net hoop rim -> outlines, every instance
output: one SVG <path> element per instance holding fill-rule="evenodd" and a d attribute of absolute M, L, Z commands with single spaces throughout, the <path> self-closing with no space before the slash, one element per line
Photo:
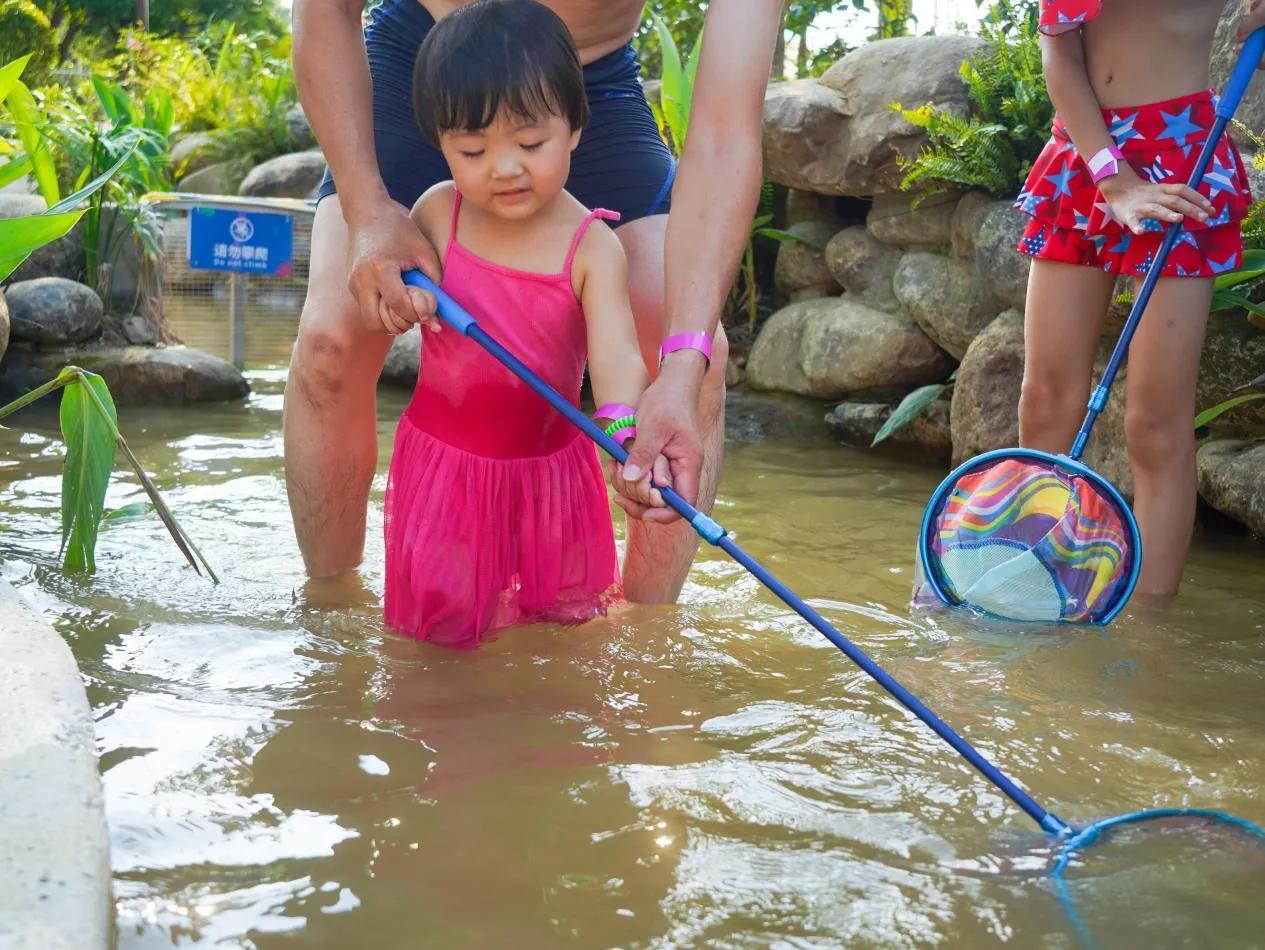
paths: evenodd
<path fill-rule="evenodd" d="M 978 455 L 964 462 L 948 474 L 933 493 L 924 510 L 917 547 L 918 559 L 924 578 L 940 602 L 951 607 L 966 606 L 963 601 L 953 597 L 942 584 L 931 563 L 931 536 L 933 517 L 941 508 L 946 497 L 958 480 L 974 469 L 1000 459 L 1025 459 L 1047 463 L 1093 482 L 1124 512 L 1134 556 L 1123 594 L 1109 612 L 1099 619 L 1085 621 L 1090 625 L 1105 626 L 1115 619 L 1130 600 L 1140 575 L 1142 560 L 1141 536 L 1132 510 L 1116 487 L 1103 476 L 1080 461 L 1063 454 L 1055 454 L 1033 449 L 1009 448 L 995 450 Z M 1028 622 L 996 614 L 971 605 L 971 609 L 988 616 L 1014 623 Z"/>

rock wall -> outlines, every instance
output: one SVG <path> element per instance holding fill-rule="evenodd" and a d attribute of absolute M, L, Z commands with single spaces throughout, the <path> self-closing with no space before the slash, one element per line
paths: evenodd
<path fill-rule="evenodd" d="M 765 175 L 790 190 L 787 206 L 796 210 L 792 231 L 806 240 L 780 245 L 774 281 L 782 307 L 769 318 L 747 355 L 746 383 L 756 389 L 803 394 L 839 402 L 829 418 L 844 440 L 866 445 L 901 396 L 922 384 L 945 381 L 956 368 L 951 405 L 934 402 L 925 419 L 892 442 L 916 444 L 948 465 L 987 450 L 1018 444 L 1017 408 L 1023 372 L 1023 319 L 1029 263 L 1015 248 L 1026 219 L 1010 203 L 979 193 L 938 195 L 919 202 L 900 190 L 900 158 L 916 155 L 925 140 L 889 106 L 895 101 L 911 107 L 928 102 L 964 114 L 968 104 L 958 68 L 981 41 L 957 37 L 925 37 L 876 42 L 845 56 L 820 79 L 773 84 L 765 103 L 764 143 Z M 1265 475 L 1258 463 L 1265 454 L 1265 404 L 1257 402 L 1232 411 L 1213 425 L 1213 437 L 1200 449 L 1200 490 L 1208 504 L 1265 534 Z M 1265 373 L 1265 334 L 1236 311 L 1211 316 L 1198 387 L 1198 406 L 1203 409 L 1227 398 L 1235 388 Z M 1125 370 L 1096 429 L 1086 458 L 1129 493 L 1133 487 L 1124 445 Z M 1256 80 L 1239 115 L 1255 130 L 1265 130 L 1265 80 Z M 1099 372 L 1119 333 L 1124 307 L 1115 306 L 1100 343 Z M 1229 66 L 1233 36 L 1229 2 L 1218 42 L 1219 75 Z M 839 221 L 837 197 L 868 200 L 863 210 Z"/>

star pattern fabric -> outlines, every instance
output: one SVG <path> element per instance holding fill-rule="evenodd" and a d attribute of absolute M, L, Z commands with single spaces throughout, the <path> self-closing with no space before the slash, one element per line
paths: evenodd
<path fill-rule="evenodd" d="M 1079 29 L 1086 23 L 1098 17 L 1102 11 L 1102 0 L 1041 0 L 1039 28 L 1044 34 L 1053 35 Z"/>
<path fill-rule="evenodd" d="M 1157 252 L 1166 228 L 1162 221 L 1144 221 L 1144 234 L 1134 235 L 1123 227 L 1094 183 L 1083 159 L 1067 145 L 1071 139 L 1061 121 L 1056 118 L 1052 138 L 1035 162 L 1015 207 L 1031 217 L 1017 248 L 1026 255 L 1136 276 L 1144 273 Z M 1209 91 L 1142 107 L 1102 111 L 1104 122 L 1127 161 L 1144 180 L 1155 184 L 1188 183 L 1198 156 L 1215 121 L 1215 95 Z M 1227 135 L 1220 142 L 1199 191 L 1213 204 L 1215 212 L 1206 222 L 1187 221 L 1162 275 L 1206 278 L 1238 267 L 1243 257 L 1240 224 L 1252 199 L 1242 158 Z"/>

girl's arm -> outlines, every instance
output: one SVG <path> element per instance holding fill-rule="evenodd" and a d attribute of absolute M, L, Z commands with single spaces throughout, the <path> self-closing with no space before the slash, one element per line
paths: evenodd
<path fill-rule="evenodd" d="M 1102 118 L 1101 108 L 1090 82 L 1086 64 L 1081 30 L 1071 30 L 1055 35 L 1044 35 L 1041 39 L 1044 73 L 1051 100 L 1079 153 L 1087 161 L 1102 150 L 1115 144 Z M 1127 161 L 1119 161 L 1119 173 L 1102 180 L 1098 186 L 1121 225 L 1140 235 L 1144 230 L 1144 219 L 1151 218 L 1166 222 L 1178 221 L 1187 214 L 1203 222 L 1214 209 L 1209 201 L 1185 184 L 1152 184 L 1142 179 Z M 1089 174 L 1083 168 L 1078 174 Z"/>

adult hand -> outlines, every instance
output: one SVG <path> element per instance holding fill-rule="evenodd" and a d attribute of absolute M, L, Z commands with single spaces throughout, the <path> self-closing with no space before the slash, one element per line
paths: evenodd
<path fill-rule="evenodd" d="M 366 327 L 396 335 L 403 333 L 416 323 L 426 323 L 433 332 L 442 328 L 436 316 L 434 295 L 403 283 L 402 274 L 409 269 L 419 269 L 437 283 L 441 276 L 439 261 L 434 249 L 411 219 L 403 206 L 384 196 L 367 206 L 344 209 L 349 231 L 348 254 L 348 287 L 356 301 Z"/>
<path fill-rule="evenodd" d="M 670 486 L 692 505 L 696 499 L 703 458 L 702 444 L 697 418 L 698 395 L 706 365 L 701 355 L 694 351 L 679 351 L 666 358 L 659 376 L 642 395 L 637 408 L 637 436 L 621 473 L 624 482 L 639 484 L 652 473 L 656 482 Z M 648 522 L 669 523 L 681 517 L 673 509 L 645 504 L 645 497 L 617 495 L 616 503 L 632 517 Z"/>
<path fill-rule="evenodd" d="M 1265 26 L 1265 0 L 1253 0 L 1249 8 L 1240 21 L 1237 34 L 1237 49 L 1241 50 L 1242 44 L 1250 34 Z M 1264 58 L 1257 68 L 1265 68 L 1265 60 Z"/>

